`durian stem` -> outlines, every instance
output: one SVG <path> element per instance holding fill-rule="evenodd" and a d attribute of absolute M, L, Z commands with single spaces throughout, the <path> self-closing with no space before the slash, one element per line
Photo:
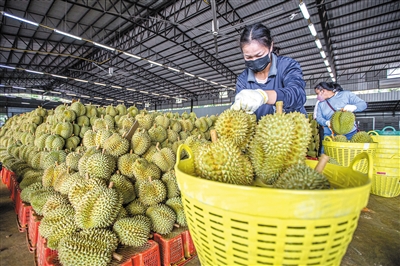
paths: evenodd
<path fill-rule="evenodd" d="M 215 129 L 211 130 L 210 131 L 211 139 L 213 143 L 216 143 L 218 140 L 217 133 Z"/>
<path fill-rule="evenodd" d="M 112 255 L 114 256 L 112 257 L 119 261 L 121 261 L 123 258 L 123 256 L 115 252 L 114 251 Z"/>
<path fill-rule="evenodd" d="M 325 155 L 327 154 L 322 154 L 319 159 L 318 163 L 315 168 L 314 170 L 319 173 L 322 173 L 325 167 L 329 160 L 329 156 Z"/>
<path fill-rule="evenodd" d="M 279 114 L 283 114 L 283 101 L 278 101 L 275 103 L 276 107 L 276 113 Z"/>
<path fill-rule="evenodd" d="M 179 228 L 180 228 L 180 225 L 175 223 L 174 226 L 174 227 Z"/>
<path fill-rule="evenodd" d="M 110 182 L 108 188 L 112 188 L 114 184 L 114 182 Z"/>
<path fill-rule="evenodd" d="M 273 187 L 272 185 L 268 185 L 263 182 L 260 178 L 257 177 L 253 180 L 252 185 L 252 186 L 265 187 L 271 188 Z"/>

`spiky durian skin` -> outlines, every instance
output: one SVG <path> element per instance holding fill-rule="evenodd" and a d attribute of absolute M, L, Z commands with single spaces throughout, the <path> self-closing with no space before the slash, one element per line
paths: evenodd
<path fill-rule="evenodd" d="M 22 202 L 28 203 L 32 202 L 30 200 L 31 193 L 32 193 L 35 191 L 43 189 L 43 186 L 41 182 L 36 182 L 23 189 L 22 190 L 20 195 Z"/>
<path fill-rule="evenodd" d="M 61 150 L 57 151 L 52 151 L 47 154 L 44 158 L 43 164 L 43 168 L 45 169 L 57 163 L 59 164 L 65 162 L 66 158 L 67 155 L 65 151 Z"/>
<path fill-rule="evenodd" d="M 173 209 L 176 214 L 177 217 L 176 222 L 181 226 L 187 226 L 186 216 L 185 215 L 183 206 L 182 202 L 181 197 L 173 197 L 175 198 L 171 198 L 166 201 L 166 205 Z"/>
<path fill-rule="evenodd" d="M 219 115 L 215 123 L 215 128 L 220 138 L 226 138 L 230 140 L 242 150 L 244 150 L 254 134 L 256 124 L 256 120 L 254 116 L 247 113 L 241 110 L 237 111 L 229 109 L 227 109 Z"/>
<path fill-rule="evenodd" d="M 96 136 L 96 132 L 95 132 L 91 130 L 87 130 L 84 135 L 82 142 L 85 147 L 89 147 L 96 146 L 96 142 L 95 140 Z"/>
<path fill-rule="evenodd" d="M 84 115 L 86 112 L 86 108 L 81 102 L 77 101 L 71 104 L 70 109 L 74 111 L 78 117 Z"/>
<path fill-rule="evenodd" d="M 266 115 L 259 120 L 254 137 L 250 144 L 249 150 L 249 154 L 254 170 L 256 177 L 260 179 L 265 183 L 272 184 L 275 180 L 283 171 L 285 167 L 285 162 L 287 159 L 286 155 L 290 152 L 292 144 L 292 134 L 294 126 L 293 121 L 284 114 L 276 114 L 272 115 Z"/>
<path fill-rule="evenodd" d="M 122 174 L 132 179 L 134 179 L 134 173 L 133 166 L 136 160 L 139 159 L 139 156 L 135 154 L 129 153 L 128 153 L 118 157 L 117 166 L 118 169 L 121 173 Z"/>
<path fill-rule="evenodd" d="M 167 139 L 167 133 L 166 129 L 159 125 L 155 124 L 154 125 L 154 126 L 149 129 L 148 132 L 149 135 L 152 142 L 157 143 L 155 142 L 160 142 L 160 143 Z"/>
<path fill-rule="evenodd" d="M 332 116 L 330 122 L 333 132 L 340 135 L 343 135 L 348 133 L 353 129 L 355 121 L 355 116 L 352 112 L 340 111 L 336 111 Z"/>
<path fill-rule="evenodd" d="M 43 214 L 42 211 L 43 206 L 46 202 L 48 197 L 49 197 L 57 193 L 53 188 L 44 188 L 37 190 L 33 191 L 30 195 L 30 205 L 31 203 L 33 209 L 38 215 L 42 215 Z"/>
<path fill-rule="evenodd" d="M 333 141 L 338 142 L 348 142 L 348 140 L 346 136 L 342 135 L 336 135 L 335 137 L 334 135 Z"/>
<path fill-rule="evenodd" d="M 245 163 L 249 159 L 241 154 L 240 150 L 233 142 L 226 139 L 221 139 L 216 142 L 209 145 L 200 150 L 200 153 L 197 159 L 197 165 L 199 174 L 203 178 L 226 183 L 241 185 L 251 185 L 253 178 L 253 170 L 251 164 Z"/>
<path fill-rule="evenodd" d="M 19 188 L 22 190 L 27 187 L 34 183 L 39 182 L 43 181 L 42 180 L 43 171 L 31 170 L 27 171 L 26 171 L 23 178 L 21 182 L 19 182 Z"/>
<path fill-rule="evenodd" d="M 116 163 L 115 158 L 110 155 L 101 153 L 95 153 L 88 158 L 86 164 L 86 173 L 88 173 L 91 178 L 97 178 L 107 180 L 110 178 L 116 167 Z"/>
<path fill-rule="evenodd" d="M 147 208 L 138 198 L 131 202 L 125 207 L 127 212 L 128 212 L 130 216 L 141 215 L 145 215 Z"/>
<path fill-rule="evenodd" d="M 143 204 L 148 206 L 153 205 L 160 203 L 166 199 L 167 192 L 165 184 L 160 180 L 146 180 L 138 182 L 135 184 L 138 185 L 138 196 L 140 200 Z"/>
<path fill-rule="evenodd" d="M 96 149 L 97 148 L 93 146 L 89 148 L 88 148 L 79 160 L 78 163 L 78 169 L 81 176 L 85 176 L 87 172 L 87 168 L 86 165 L 88 160 L 93 154 L 100 153 L 100 150 Z"/>
<path fill-rule="evenodd" d="M 180 192 L 177 181 L 176 177 L 175 172 L 174 170 L 170 170 L 162 175 L 162 181 L 166 184 L 167 190 L 167 198 L 172 198 L 180 196 Z"/>
<path fill-rule="evenodd" d="M 153 126 L 154 120 L 153 116 L 150 114 L 146 114 L 142 113 L 138 115 L 134 118 L 138 121 L 140 128 L 144 128 L 144 129 L 148 130 Z"/>
<path fill-rule="evenodd" d="M 132 148 L 135 154 L 139 155 L 143 155 L 148 149 L 151 145 L 151 139 L 149 135 L 146 130 L 142 129 L 144 130 L 139 130 L 132 136 L 131 143 Z"/>
<path fill-rule="evenodd" d="M 304 114 L 297 112 L 287 113 L 286 116 L 289 120 L 291 120 L 294 125 L 291 139 L 292 141 L 291 149 L 286 156 L 287 160 L 285 162 L 285 166 L 287 167 L 291 165 L 300 163 L 304 162 L 304 158 L 306 157 L 307 149 L 312 137 L 311 127 L 310 123 L 308 119 Z"/>
<path fill-rule="evenodd" d="M 166 172 L 172 169 L 173 169 L 174 165 L 175 165 L 176 157 L 174 153 L 171 148 L 164 148 L 159 151 L 155 153 L 152 157 L 152 162 L 156 165 L 162 170 L 160 171 Z"/>
<path fill-rule="evenodd" d="M 96 133 L 95 141 L 96 147 L 104 148 L 104 143 L 107 139 L 113 135 L 113 132 L 111 130 L 103 129 L 99 129 Z"/>
<path fill-rule="evenodd" d="M 309 190 L 322 189 L 330 189 L 330 184 L 325 176 L 317 172 L 313 169 L 304 164 L 296 164 L 289 167 L 284 171 L 273 185 L 273 187 L 277 188 L 286 189 Z"/>
<path fill-rule="evenodd" d="M 55 133 L 61 136 L 62 138 L 67 139 L 73 134 L 73 127 L 71 123 L 69 122 L 61 122 L 59 123 L 58 123 L 55 129 Z"/>
<path fill-rule="evenodd" d="M 45 204 L 43 205 L 42 210 L 43 216 L 46 216 L 54 210 L 60 207 L 65 206 L 72 206 L 69 201 L 67 196 L 58 193 L 55 194 L 50 196 L 47 200 Z"/>
<path fill-rule="evenodd" d="M 68 167 L 73 170 L 75 171 L 79 171 L 78 164 L 79 166 L 79 160 L 82 156 L 82 154 L 80 153 L 74 152 L 70 152 L 66 157 L 65 162 L 67 166 Z"/>
<path fill-rule="evenodd" d="M 82 198 L 79 204 L 76 206 L 75 221 L 78 227 L 82 229 L 99 228 L 104 228 L 112 225 L 116 218 L 119 212 L 122 207 L 122 198 L 116 190 L 105 186 L 95 186 L 93 189 L 85 193 Z"/>
<path fill-rule="evenodd" d="M 63 266 L 85 266 L 90 265 L 103 266 L 107 266 L 112 259 L 112 254 L 116 249 L 118 245 L 118 238 L 115 233 L 107 229 L 89 229 L 74 233 L 62 239 L 59 244 L 58 253 L 59 260 Z"/>
<path fill-rule="evenodd" d="M 126 154 L 129 150 L 130 145 L 128 140 L 124 138 L 119 134 L 115 133 L 107 139 L 105 141 L 103 145 L 105 150 L 110 154 L 113 156 L 118 157 L 124 154 Z"/>
<path fill-rule="evenodd" d="M 350 141 L 350 142 L 359 143 L 372 143 L 373 141 L 373 140 L 369 134 L 367 132 L 363 131 L 360 131 L 353 135 Z"/>
<path fill-rule="evenodd" d="M 121 244 L 135 247 L 139 247 L 147 243 L 148 239 L 151 229 L 151 222 L 149 218 L 142 215 L 138 215 L 131 218 L 126 218 L 120 219 L 115 222 L 113 226 L 113 230 L 118 236 L 119 240 Z"/>
<path fill-rule="evenodd" d="M 119 174 L 115 174 L 111 176 L 110 181 L 111 182 L 113 182 L 114 186 L 113 186 L 116 190 L 116 191 L 120 193 L 123 199 L 123 204 L 126 204 L 134 200 L 136 197 L 134 186 L 127 176 L 126 178 L 126 176 Z"/>
<path fill-rule="evenodd" d="M 140 182 L 143 181 L 148 180 L 148 178 L 155 179 L 160 179 L 161 175 L 161 171 L 160 170 L 157 166 L 152 163 L 149 163 L 146 159 L 142 158 L 139 158 L 134 162 L 133 167 L 133 172 L 136 179 L 136 181 Z"/>
<path fill-rule="evenodd" d="M 106 185 L 104 180 L 98 179 L 83 179 L 78 182 L 72 185 L 68 193 L 68 199 L 75 209 L 76 208 L 78 207 L 84 195 L 88 192 L 94 189 L 95 187 L 100 186 L 104 186 Z"/>
<path fill-rule="evenodd" d="M 160 234 L 167 234 L 171 232 L 173 228 L 174 224 L 176 220 L 176 214 L 171 208 L 164 204 L 156 204 L 158 205 L 153 205 L 149 207 L 146 211 L 146 216 L 150 218 L 152 223 L 152 230 Z"/>

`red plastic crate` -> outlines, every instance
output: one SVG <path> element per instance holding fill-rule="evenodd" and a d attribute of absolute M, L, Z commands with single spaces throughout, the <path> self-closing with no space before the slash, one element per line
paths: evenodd
<path fill-rule="evenodd" d="M 180 263 L 176 264 L 176 266 L 183 266 L 194 260 L 196 257 L 197 259 L 197 255 L 192 255 L 192 256 L 188 258 L 184 261 L 183 261 Z M 200 266 L 200 263 L 199 264 Z"/>
<path fill-rule="evenodd" d="M 4 167 L 3 166 L 0 172 L 0 176 L 3 184 L 5 184 L 5 180 L 4 180 L 6 168 Z"/>
<path fill-rule="evenodd" d="M 11 190 L 11 174 L 12 172 L 10 170 L 6 169 L 5 178 L 5 182 L 4 182 L 8 189 Z"/>
<path fill-rule="evenodd" d="M 196 250 L 191 236 L 189 230 L 184 230 L 186 231 L 182 232 L 182 236 L 184 251 L 185 258 L 189 258 L 196 254 Z"/>
<path fill-rule="evenodd" d="M 38 228 L 40 223 L 40 219 L 35 213 L 31 207 L 30 211 L 30 215 L 29 218 L 27 234 L 27 242 L 29 251 L 32 253 L 34 252 L 37 246 L 38 234 Z"/>
<path fill-rule="evenodd" d="M 17 222 L 18 228 L 20 232 L 25 232 L 27 228 L 29 220 L 31 209 L 32 208 L 31 206 L 24 203 L 22 201 L 20 198 L 20 191 L 19 191 L 17 199 L 18 197 L 17 206 L 18 204 Z"/>
<path fill-rule="evenodd" d="M 172 264 L 177 264 L 185 259 L 184 254 L 183 242 L 181 232 L 175 233 L 174 231 L 166 236 L 155 233 L 153 239 L 158 243 L 160 247 L 161 265 L 165 266 L 169 266 Z"/>
<path fill-rule="evenodd" d="M 19 187 L 19 183 L 17 181 L 13 181 L 14 183 L 13 192 L 14 196 L 13 194 L 14 200 L 13 198 L 14 205 L 14 209 L 16 214 L 18 215 L 19 209 L 20 204 L 22 204 L 22 202 L 20 198 L 21 189 Z"/>
<path fill-rule="evenodd" d="M 146 244 L 141 247 L 137 247 L 121 246 L 117 249 L 115 253 L 119 254 L 123 258 L 120 260 L 113 259 L 109 266 L 161 266 L 160 251 L 159 246 L 156 242 L 152 240 L 148 240 Z"/>
<path fill-rule="evenodd" d="M 10 189 L 11 195 L 10 197 L 14 204 L 14 207 L 16 204 L 16 197 L 17 191 L 19 188 L 19 184 L 17 180 L 16 175 L 12 173 L 10 176 Z M 16 212 L 17 214 L 17 211 Z"/>
<path fill-rule="evenodd" d="M 37 247 L 35 251 L 35 255 L 37 264 L 39 266 L 47 266 L 54 265 L 53 262 L 56 257 L 57 257 L 58 253 L 56 250 L 53 250 L 47 247 L 46 240 L 47 239 L 43 238 L 40 234 L 38 236 Z"/>

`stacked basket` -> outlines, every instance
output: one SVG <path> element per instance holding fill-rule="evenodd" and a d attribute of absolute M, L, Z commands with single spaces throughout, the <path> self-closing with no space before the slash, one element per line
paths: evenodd
<path fill-rule="evenodd" d="M 400 131 L 396 131 L 393 127 L 385 127 L 384 129 L 369 132 L 374 141 L 378 143 L 374 161 L 374 171 L 372 179 L 371 192 L 373 194 L 385 197 L 395 197 L 400 195 Z"/>
<path fill-rule="evenodd" d="M 370 191 L 370 178 L 372 173 L 371 156 L 365 152 L 358 155 L 351 163 L 349 167 L 327 164 L 323 172 L 334 188 L 330 190 L 289 190 L 235 185 L 207 180 L 195 177 L 193 155 L 189 147 L 182 145 L 178 148 L 175 170 L 189 227 L 200 261 L 202 265 L 257 265 L 261 264 L 274 265 L 339 265 L 356 228 L 361 209 L 367 205 Z M 355 171 L 355 165 L 362 160 L 366 160 L 367 174 Z M 189 154 L 189 159 L 180 160 L 180 156 L 183 149 Z M 306 160 L 307 165 L 314 168 L 318 162 L 311 160 Z"/>

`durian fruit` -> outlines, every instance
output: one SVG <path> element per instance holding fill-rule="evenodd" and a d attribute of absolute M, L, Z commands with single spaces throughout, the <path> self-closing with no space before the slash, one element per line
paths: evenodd
<path fill-rule="evenodd" d="M 31 202 L 30 197 L 32 192 L 43 189 L 43 186 L 41 182 L 37 182 L 30 185 L 23 189 L 22 190 L 20 195 L 22 202 L 29 203 Z"/>
<path fill-rule="evenodd" d="M 256 128 L 255 135 L 250 144 L 249 150 L 249 154 L 254 170 L 257 179 L 258 179 L 264 183 L 269 185 L 273 183 L 285 169 L 286 162 L 288 159 L 287 155 L 289 154 L 292 148 L 293 140 L 294 120 L 282 113 L 282 106 L 281 102 L 277 102 L 277 112 L 274 114 L 264 116 L 260 119 Z"/>
<path fill-rule="evenodd" d="M 163 202 L 166 198 L 167 194 L 167 190 L 165 184 L 160 180 L 153 180 L 150 178 L 147 180 L 143 180 L 135 184 L 138 185 L 138 196 L 140 200 L 144 205 L 148 206 L 157 204 Z"/>
<path fill-rule="evenodd" d="M 355 116 L 352 112 L 340 111 L 336 111 L 332 116 L 330 122 L 331 127 L 333 131 L 335 134 L 344 135 L 348 133 L 353 129 L 355 121 Z"/>
<path fill-rule="evenodd" d="M 68 150 L 72 151 L 76 149 L 79 145 L 81 141 L 81 140 L 78 136 L 74 135 L 76 136 L 72 136 L 65 141 L 65 148 Z"/>
<path fill-rule="evenodd" d="M 161 175 L 161 171 L 160 170 L 155 164 L 151 163 L 149 163 L 146 159 L 142 158 L 138 158 L 134 163 L 132 167 L 133 173 L 135 177 L 137 182 L 146 181 L 149 177 L 153 179 L 160 179 Z"/>
<path fill-rule="evenodd" d="M 159 125 L 155 124 L 154 125 L 154 126 L 149 129 L 148 132 L 148 133 L 150 137 L 151 141 L 155 143 L 160 142 L 160 143 L 167 139 L 167 133 L 166 129 Z"/>
<path fill-rule="evenodd" d="M 82 177 L 80 176 L 79 172 L 71 173 L 67 172 L 62 175 L 60 179 L 61 182 L 56 182 L 54 188 L 59 192 L 64 195 L 68 195 L 70 190 L 72 186 L 78 182 L 80 182 L 82 181 Z M 57 186 L 57 190 L 56 188 Z"/>
<path fill-rule="evenodd" d="M 123 199 L 123 204 L 125 204 L 129 203 L 135 199 L 136 198 L 134 186 L 127 176 L 121 175 L 117 170 L 117 173 L 112 175 L 109 182 L 113 182 L 114 186 L 113 186 L 117 192 L 119 192 Z"/>
<path fill-rule="evenodd" d="M 141 215 L 137 215 L 131 218 L 126 218 L 120 219 L 115 222 L 113 226 L 113 230 L 117 235 L 121 244 L 129 246 L 138 247 L 142 246 L 147 243 L 151 229 L 151 222 L 149 218 L 145 216 Z"/>
<path fill-rule="evenodd" d="M 152 127 L 154 123 L 154 119 L 152 115 L 150 114 L 140 113 L 142 114 L 136 115 L 135 119 L 138 121 L 139 125 L 140 128 L 144 128 L 144 129 L 148 130 Z"/>
<path fill-rule="evenodd" d="M 87 130 L 84 135 L 83 139 L 82 140 L 83 145 L 88 148 L 91 147 L 96 146 L 96 132 L 95 132 L 91 130 Z"/>
<path fill-rule="evenodd" d="M 215 142 L 201 148 L 195 166 L 200 177 L 211 180 L 221 182 L 240 185 L 250 185 L 253 180 L 253 169 L 247 156 L 242 155 L 238 147 L 230 140 L 223 138 Z"/>
<path fill-rule="evenodd" d="M 182 128 L 181 124 L 178 120 L 174 119 L 170 119 L 170 128 L 174 131 L 178 133 L 182 130 Z"/>
<path fill-rule="evenodd" d="M 109 116 L 115 117 L 118 113 L 117 109 L 112 105 L 108 105 L 110 106 L 106 106 L 106 115 L 111 115 Z"/>
<path fill-rule="evenodd" d="M 170 170 L 162 175 L 162 180 L 165 184 L 167 189 L 167 197 L 168 199 L 180 196 L 180 192 L 176 178 L 175 172 L 174 170 Z"/>
<path fill-rule="evenodd" d="M 77 125 L 79 125 L 81 127 L 85 126 L 89 126 L 90 125 L 90 121 L 89 117 L 85 115 L 80 115 L 82 116 L 77 117 L 76 121 Z"/>
<path fill-rule="evenodd" d="M 65 162 L 67 154 L 66 153 L 64 150 L 59 150 L 55 151 L 52 151 L 46 154 L 46 155 L 44 158 L 43 165 L 43 169 L 45 169 L 55 164 L 56 163 L 60 164 L 64 162 Z"/>
<path fill-rule="evenodd" d="M 104 148 L 104 143 L 107 139 L 113 135 L 113 132 L 111 130 L 105 129 L 100 129 L 96 132 L 95 143 L 96 147 Z"/>
<path fill-rule="evenodd" d="M 201 132 L 206 132 L 209 128 L 209 123 L 208 125 L 207 121 L 205 117 L 201 117 L 196 119 L 194 124 L 197 129 Z"/>
<path fill-rule="evenodd" d="M 176 161 L 176 157 L 174 153 L 171 148 L 166 148 L 158 149 L 159 144 L 157 144 L 156 149 L 157 147 L 157 152 L 153 154 L 151 161 L 161 169 L 161 171 L 166 172 L 170 170 L 174 167 Z"/>
<path fill-rule="evenodd" d="M 128 213 L 130 216 L 141 215 L 145 215 L 147 208 L 138 198 L 128 204 L 125 208 Z"/>
<path fill-rule="evenodd" d="M 42 176 L 44 171 L 40 171 L 32 169 L 33 170 L 28 170 L 24 172 L 22 179 L 22 181 L 20 181 L 18 187 L 22 190 L 32 184 L 37 182 L 41 182 L 42 180 Z"/>
<path fill-rule="evenodd" d="M 179 138 L 179 134 L 175 131 L 169 128 L 168 130 L 167 128 L 167 139 L 170 143 L 174 143 L 174 142 L 178 141 Z"/>
<path fill-rule="evenodd" d="M 111 117 L 107 117 L 103 116 L 100 118 L 96 118 L 94 121 L 93 126 L 92 124 L 93 131 L 97 132 L 98 130 L 103 129 L 107 129 L 111 130 L 115 128 L 114 119 Z"/>
<path fill-rule="evenodd" d="M 117 167 L 121 174 L 130 178 L 130 179 L 134 179 L 134 169 L 133 167 L 136 160 L 139 159 L 139 156 L 135 154 L 132 153 L 132 149 L 131 152 L 118 157 L 117 166 Z"/>
<path fill-rule="evenodd" d="M 126 106 L 122 103 L 123 104 L 118 104 L 115 108 L 118 113 L 118 115 L 122 116 L 127 114 L 127 110 Z"/>
<path fill-rule="evenodd" d="M 73 134 L 73 127 L 71 123 L 69 122 L 61 122 L 57 124 L 55 129 L 55 133 L 61 136 L 62 138 L 67 139 Z"/>
<path fill-rule="evenodd" d="M 219 138 L 226 138 L 230 140 L 237 146 L 242 150 L 245 150 L 248 144 L 254 135 L 256 123 L 256 116 L 249 114 L 242 110 L 237 111 L 235 110 L 228 109 L 221 113 L 216 121 L 215 125 L 215 129 L 217 132 Z"/>
<path fill-rule="evenodd" d="M 337 135 L 333 137 L 333 141 L 338 142 L 348 142 L 348 140 L 346 136 L 342 135 Z"/>
<path fill-rule="evenodd" d="M 159 204 L 150 206 L 146 211 L 146 216 L 150 218 L 152 223 L 152 230 L 157 233 L 164 235 L 170 233 L 173 229 L 176 220 L 176 216 L 175 212 L 171 208 L 164 204 Z"/>
<path fill-rule="evenodd" d="M 96 153 L 92 155 L 87 159 L 86 164 L 86 173 L 88 173 L 90 178 L 98 178 L 100 179 L 109 180 L 116 167 L 116 161 L 114 157 L 103 152 L 104 153 Z"/>
<path fill-rule="evenodd" d="M 122 207 L 122 198 L 116 190 L 111 187 L 112 182 L 109 187 L 103 185 L 99 185 L 95 186 L 90 190 L 85 193 L 81 199 L 80 203 L 75 207 L 75 221 L 78 227 L 82 229 L 99 228 L 104 228 L 109 226 L 113 224 L 119 212 Z"/>
<path fill-rule="evenodd" d="M 127 153 L 129 150 L 130 145 L 128 140 L 122 136 L 118 133 L 115 133 L 112 135 L 107 139 L 105 141 L 103 145 L 105 150 L 111 155 L 117 157 Z"/>
<path fill-rule="evenodd" d="M 46 216 L 53 211 L 60 207 L 66 206 L 70 206 L 72 207 L 67 197 L 66 196 L 59 193 L 57 193 L 55 194 L 50 196 L 47 200 L 45 204 L 43 205 L 42 210 L 43 216 Z"/>
<path fill-rule="evenodd" d="M 91 126 L 89 126 L 83 125 L 81 128 L 79 135 L 80 138 L 83 139 L 85 134 L 88 130 L 91 130 Z"/>
<path fill-rule="evenodd" d="M 39 215 L 42 215 L 42 208 L 43 206 L 46 202 L 49 197 L 57 193 L 53 188 L 49 187 L 45 188 L 44 186 L 44 188 L 37 190 L 31 192 L 30 197 L 30 204 L 32 205 L 32 209 Z"/>
<path fill-rule="evenodd" d="M 78 182 L 74 183 L 71 187 L 68 193 L 68 197 L 69 201 L 75 209 L 79 206 L 82 199 L 86 193 L 92 190 L 96 187 L 101 186 L 106 186 L 106 185 L 104 180 L 96 179 L 89 179 L 83 178 Z"/>
<path fill-rule="evenodd" d="M 189 132 L 193 130 L 194 126 L 190 119 L 182 119 L 181 121 L 180 119 L 181 126 L 183 131 L 189 131 Z"/>
<path fill-rule="evenodd" d="M 149 135 L 145 129 L 138 129 L 133 135 L 131 141 L 131 146 L 135 154 L 139 155 L 143 155 L 148 149 L 151 145 L 151 139 Z"/>
<path fill-rule="evenodd" d="M 89 265 L 106 266 L 112 261 L 113 252 L 117 249 L 118 243 L 118 238 L 115 233 L 107 229 L 89 229 L 76 232 L 60 240 L 58 248 L 58 256 L 60 263 L 64 266 L 85 266 Z"/>
<path fill-rule="evenodd" d="M 182 202 L 181 197 L 175 197 L 167 200 L 165 204 L 171 208 L 172 209 L 173 209 L 176 214 L 177 217 L 176 222 L 181 226 L 187 226 L 186 216 L 185 215 L 183 206 Z"/>
<path fill-rule="evenodd" d="M 288 158 L 285 162 L 286 167 L 290 166 L 294 164 L 303 163 L 307 153 L 307 148 L 311 140 L 312 136 L 311 126 L 308 119 L 304 114 L 297 112 L 292 112 L 285 115 L 289 120 L 291 119 L 294 125 L 291 138 L 292 142 L 291 148 L 286 156 Z"/>
<path fill-rule="evenodd" d="M 82 154 L 77 152 L 71 152 L 66 156 L 65 161 L 66 165 L 72 170 L 77 171 L 79 171 L 78 165 L 79 167 L 79 161 L 82 156 Z"/>
<path fill-rule="evenodd" d="M 131 107 L 127 108 L 127 113 L 130 114 L 131 117 L 135 117 L 139 112 L 137 107 L 135 106 L 129 106 Z"/>
<path fill-rule="evenodd" d="M 79 160 L 78 163 L 78 169 L 81 176 L 85 176 L 87 172 L 87 161 L 93 154 L 102 152 L 100 150 L 96 149 L 97 148 L 93 146 L 89 148 L 88 148 Z"/>
<path fill-rule="evenodd" d="M 350 141 L 350 142 L 357 143 L 372 143 L 373 141 L 373 140 L 369 134 L 367 132 L 363 131 L 360 131 L 353 135 Z"/>
<path fill-rule="evenodd" d="M 71 135 L 79 136 L 81 127 L 77 124 L 76 125 L 73 121 L 72 123 L 73 129 L 73 134 Z"/>
<path fill-rule="evenodd" d="M 129 215 L 127 211 L 124 207 L 122 207 L 116 218 L 116 221 L 120 219 L 127 218 L 129 217 Z"/>
<path fill-rule="evenodd" d="M 170 119 L 165 115 L 158 115 L 154 120 L 155 124 L 156 124 L 164 128 L 164 129 L 168 129 L 168 128 L 170 125 Z"/>

